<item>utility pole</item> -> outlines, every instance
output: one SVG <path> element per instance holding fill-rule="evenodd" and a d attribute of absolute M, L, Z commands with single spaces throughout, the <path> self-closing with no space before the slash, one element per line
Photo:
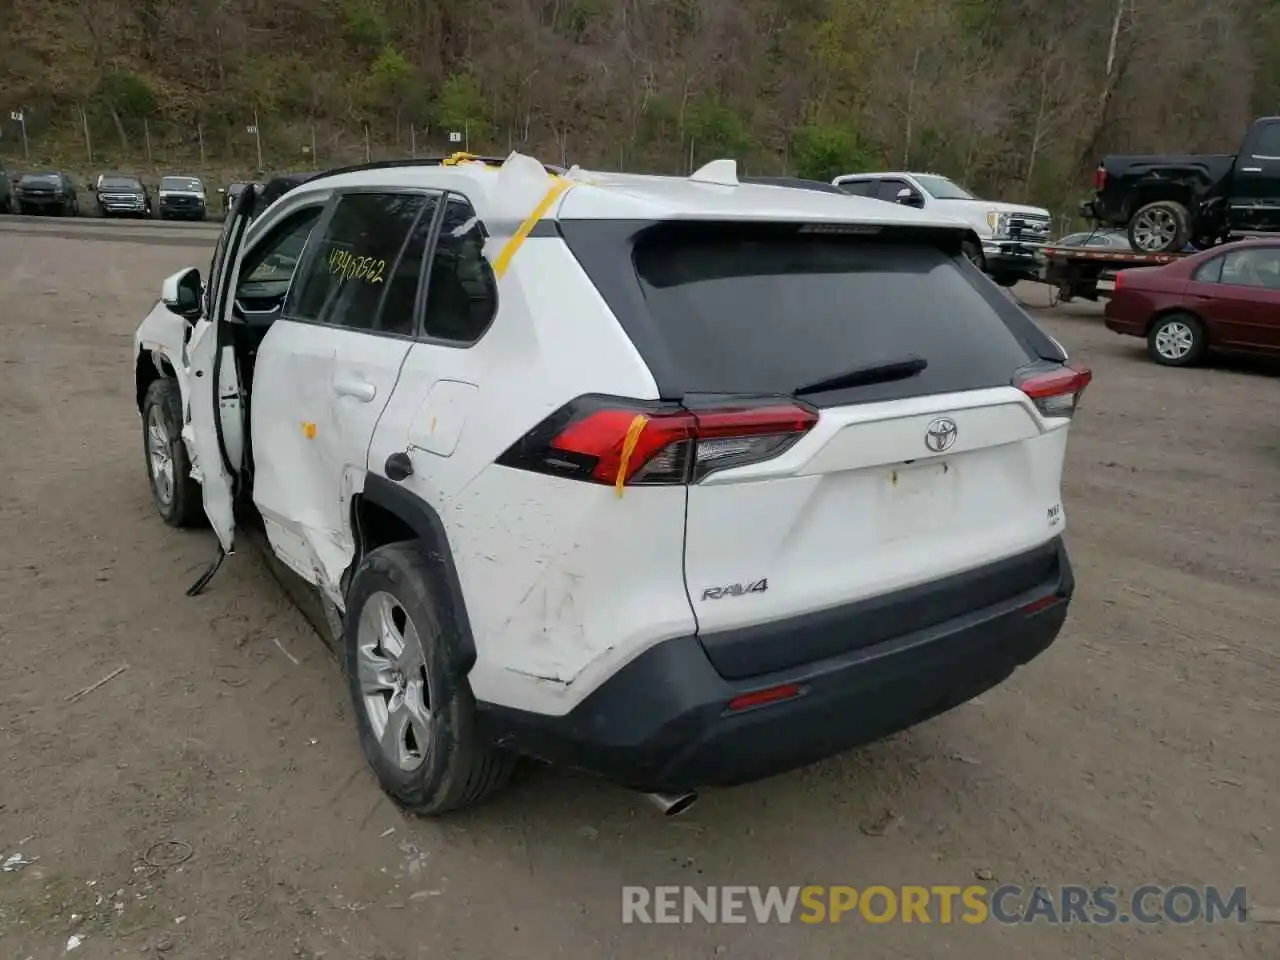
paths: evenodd
<path fill-rule="evenodd" d="M 253 124 L 247 128 L 247 132 L 253 135 L 255 138 L 257 157 L 257 170 L 261 173 L 263 169 L 263 162 L 262 149 L 258 117 L 258 113 L 255 107 L 253 114 Z"/>
<path fill-rule="evenodd" d="M 25 119 L 25 110 L 21 110 L 11 111 L 11 119 L 19 124 L 21 132 L 23 147 L 24 160 L 29 160 L 29 149 Z"/>

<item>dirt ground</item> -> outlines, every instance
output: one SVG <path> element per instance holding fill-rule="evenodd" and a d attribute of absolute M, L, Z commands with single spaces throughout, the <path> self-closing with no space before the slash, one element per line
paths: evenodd
<path fill-rule="evenodd" d="M 0 875 L 0 958 L 55 958 L 77 934 L 76 958 L 506 958 L 866 958 L 1211 958 L 1280 956 L 1280 925 L 1020 927 L 904 924 L 623 926 L 622 884 L 952 884 L 989 883 L 1247 885 L 1251 902 L 1280 907 L 1280 699 L 1276 676 L 1280 638 L 1280 370 L 1238 362 L 1183 372 L 1155 367 L 1136 342 L 1109 334 L 1092 306 L 1040 311 L 1045 327 L 1096 374 L 1072 433 L 1065 499 L 1078 591 L 1065 633 L 1047 653 L 981 699 L 869 749 L 757 785 L 708 794 L 685 817 L 665 821 L 637 796 L 568 772 L 540 773 L 477 812 L 440 822 L 406 820 L 380 793 L 360 754 L 338 667 L 252 551 L 233 557 L 198 599 L 183 594 L 215 554 L 211 534 L 167 529 L 150 508 L 132 386 L 130 336 L 169 271 L 208 260 L 209 230 L 26 222 L 0 228 L 0 438 L 7 478 L 0 494 L 0 860 L 18 851 L 35 862 Z M 124 672 L 76 700 L 70 696 L 124 666 Z"/>

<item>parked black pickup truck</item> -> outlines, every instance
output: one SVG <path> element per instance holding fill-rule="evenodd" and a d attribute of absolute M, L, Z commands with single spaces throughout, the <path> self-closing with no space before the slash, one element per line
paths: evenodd
<path fill-rule="evenodd" d="M 1095 172 L 1095 197 L 1081 206 L 1081 214 L 1103 224 L 1126 229 L 1133 249 L 1147 254 L 1182 250 L 1189 244 L 1201 250 L 1229 238 L 1232 234 L 1280 232 L 1280 116 L 1257 119 L 1246 134 L 1238 154 L 1106 156 Z"/>

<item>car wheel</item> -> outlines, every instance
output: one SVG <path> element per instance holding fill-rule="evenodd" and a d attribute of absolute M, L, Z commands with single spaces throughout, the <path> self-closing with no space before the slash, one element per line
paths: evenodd
<path fill-rule="evenodd" d="M 177 382 L 168 378 L 159 378 L 150 385 L 144 398 L 142 413 L 145 452 L 153 504 L 166 523 L 180 528 L 204 525 L 204 516 L 201 487 L 190 475 L 191 465 L 181 434 L 181 397 Z"/>
<path fill-rule="evenodd" d="M 1206 352 L 1208 344 L 1203 325 L 1199 319 L 1189 313 L 1172 313 L 1159 318 L 1151 327 L 1148 333 L 1148 349 L 1150 357 L 1157 363 L 1168 366 L 1191 366 L 1200 361 Z"/>
<path fill-rule="evenodd" d="M 1153 254 L 1180 251 L 1189 243 L 1191 233 L 1189 212 L 1184 205 L 1175 201 L 1162 200 L 1147 204 L 1137 210 L 1128 226 L 1127 234 L 1130 245 L 1136 252 Z"/>
<path fill-rule="evenodd" d="M 403 808 L 421 815 L 437 815 L 477 804 L 509 781 L 516 758 L 485 741 L 477 730 L 474 699 L 464 674 L 457 668 L 455 640 L 445 632 L 436 567 L 416 543 L 395 543 L 374 550 L 361 561 L 352 580 L 344 619 L 343 662 L 363 750 L 383 790 Z"/>

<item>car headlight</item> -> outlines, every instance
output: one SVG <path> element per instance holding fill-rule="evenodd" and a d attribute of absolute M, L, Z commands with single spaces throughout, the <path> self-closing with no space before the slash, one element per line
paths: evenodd
<path fill-rule="evenodd" d="M 1007 236 L 1010 214 L 1001 212 L 994 210 L 990 210 L 987 215 L 987 222 L 992 231 L 994 237 L 999 237 Z"/>

